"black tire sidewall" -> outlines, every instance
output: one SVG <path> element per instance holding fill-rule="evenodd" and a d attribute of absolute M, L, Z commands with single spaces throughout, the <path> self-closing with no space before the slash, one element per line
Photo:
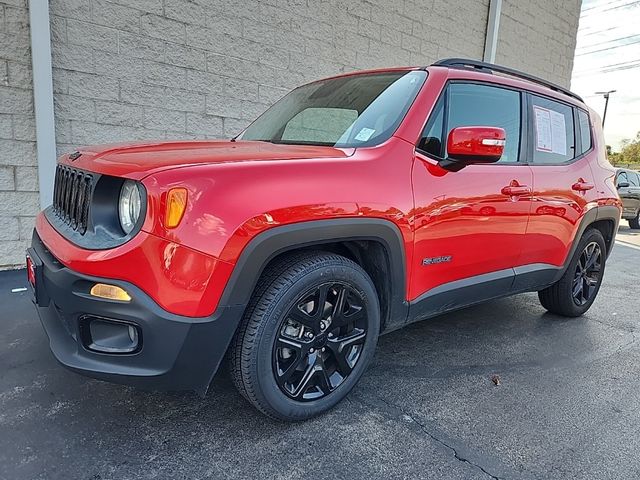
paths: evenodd
<path fill-rule="evenodd" d="M 286 420 L 306 419 L 322 413 L 331 408 L 344 398 L 360 379 L 374 355 L 380 327 L 380 310 L 375 288 L 367 274 L 354 266 L 342 264 L 325 265 L 302 274 L 293 282 L 286 285 L 279 294 L 277 300 L 268 306 L 263 317 L 256 344 L 257 352 L 257 360 L 251 369 L 258 386 L 256 393 L 260 397 L 261 403 L 265 403 L 275 416 Z M 348 283 L 361 295 L 367 309 L 368 317 L 367 335 L 361 356 L 351 373 L 338 388 L 325 397 L 312 402 L 298 402 L 290 398 L 280 390 L 275 380 L 272 368 L 272 356 L 274 343 L 283 317 L 299 296 L 315 286 L 334 281 Z"/>

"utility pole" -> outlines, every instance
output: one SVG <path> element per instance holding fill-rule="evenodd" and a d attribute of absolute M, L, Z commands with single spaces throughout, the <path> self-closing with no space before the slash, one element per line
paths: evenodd
<path fill-rule="evenodd" d="M 609 102 L 609 98 L 610 94 L 616 92 L 616 90 L 611 90 L 607 91 L 596 92 L 594 93 L 598 95 L 602 95 L 605 99 L 605 104 L 603 116 L 602 121 L 602 126 L 604 127 L 605 122 L 606 118 L 608 104 Z"/>

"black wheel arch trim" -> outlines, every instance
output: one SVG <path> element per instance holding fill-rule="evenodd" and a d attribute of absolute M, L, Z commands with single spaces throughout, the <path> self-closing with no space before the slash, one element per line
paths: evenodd
<path fill-rule="evenodd" d="M 606 256 L 608 257 L 611 251 L 615 241 L 615 237 L 619 224 L 621 212 L 619 208 L 615 206 L 609 205 L 607 206 L 598 206 L 587 211 L 580 223 L 572 242 L 570 249 L 563 266 L 559 271 L 554 280 L 555 281 L 559 280 L 564 273 L 574 255 L 580 241 L 586 230 L 595 223 L 601 221 L 608 221 L 612 223 L 613 227 L 611 233 L 612 237 L 609 239 L 605 237 L 605 241 L 607 248 Z"/>
<path fill-rule="evenodd" d="M 303 248 L 318 246 L 339 242 L 368 240 L 380 243 L 386 252 L 389 276 L 388 283 L 390 290 L 388 316 L 380 322 L 385 325 L 390 318 L 395 323 L 404 324 L 408 311 L 408 303 L 405 298 L 406 286 L 406 259 L 403 238 L 398 227 L 392 221 L 375 218 L 345 218 L 338 219 L 314 220 L 283 225 L 272 228 L 260 233 L 245 246 L 236 264 L 220 299 L 220 306 L 234 306 L 247 304 L 264 269 L 278 255 Z"/>

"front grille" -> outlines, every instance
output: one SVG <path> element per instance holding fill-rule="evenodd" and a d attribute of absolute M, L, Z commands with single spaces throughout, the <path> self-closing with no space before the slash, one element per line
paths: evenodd
<path fill-rule="evenodd" d="M 54 189 L 54 193 L 53 210 L 56 216 L 69 225 L 73 230 L 78 231 L 81 235 L 85 233 L 87 229 L 93 182 L 93 178 L 91 174 L 66 166 L 58 165 L 56 171 Z"/>

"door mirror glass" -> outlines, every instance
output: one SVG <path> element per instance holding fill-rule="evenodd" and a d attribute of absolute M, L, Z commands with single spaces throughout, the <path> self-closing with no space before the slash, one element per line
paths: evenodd
<path fill-rule="evenodd" d="M 499 161 L 503 153 L 506 140 L 506 134 L 504 128 L 484 126 L 465 126 L 453 128 L 449 133 L 447 140 L 447 149 L 448 157 L 440 162 L 441 166 L 449 170 L 457 171 L 467 165 L 475 164 L 494 163 Z"/>

